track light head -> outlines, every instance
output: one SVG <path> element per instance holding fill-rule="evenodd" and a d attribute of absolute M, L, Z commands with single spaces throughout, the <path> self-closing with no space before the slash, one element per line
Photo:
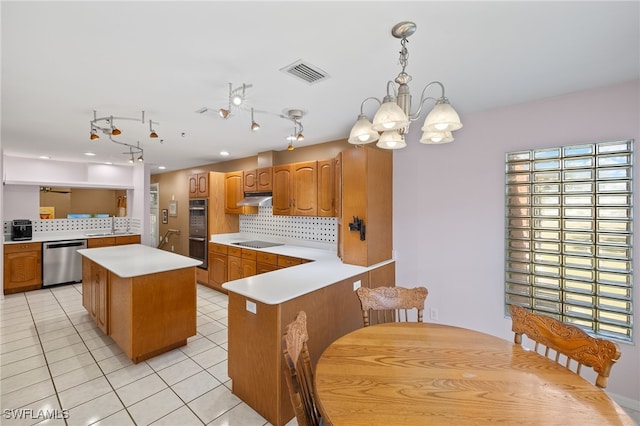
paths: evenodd
<path fill-rule="evenodd" d="M 112 127 L 111 135 L 116 136 L 121 134 L 121 132 L 118 128 L 114 127 Z"/>
<path fill-rule="evenodd" d="M 226 119 L 227 119 L 230 113 L 231 112 L 227 109 L 222 108 L 220 109 L 219 110 L 219 114 L 221 118 Z"/>
<path fill-rule="evenodd" d="M 91 131 L 90 136 L 90 140 L 94 140 L 99 139 L 99 137 L 95 128 L 92 128 Z"/>

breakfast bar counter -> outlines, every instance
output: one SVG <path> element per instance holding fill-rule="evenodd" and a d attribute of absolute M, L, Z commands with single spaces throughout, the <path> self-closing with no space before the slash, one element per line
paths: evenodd
<path fill-rule="evenodd" d="M 200 264 L 198 260 L 138 244 L 77 250 L 83 257 L 83 278 L 82 283 L 83 305 L 103 332 L 111 337 L 131 360 L 137 363 L 167 351 L 186 344 L 187 338 L 196 334 L 196 266 Z"/>
<path fill-rule="evenodd" d="M 395 262 L 391 259 L 369 267 L 344 264 L 335 251 L 284 243 L 273 247 L 252 249 L 261 252 L 267 252 L 275 255 L 305 259 L 301 264 L 227 282 L 222 287 L 228 291 L 228 374 L 232 381 L 232 392 L 275 426 L 283 426 L 292 419 L 294 415 L 283 373 L 282 336 L 287 324 L 293 320 L 302 309 L 307 313 L 309 335 L 314 337 L 309 341 L 309 351 L 314 364 L 328 345 L 338 338 L 362 326 L 362 316 L 359 301 L 354 291 L 359 286 L 371 287 L 395 285 Z M 212 235 L 210 242 L 232 246 L 255 238 L 240 234 Z"/>

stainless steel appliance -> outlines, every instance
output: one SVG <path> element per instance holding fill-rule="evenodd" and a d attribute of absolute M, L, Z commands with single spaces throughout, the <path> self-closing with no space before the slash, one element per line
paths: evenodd
<path fill-rule="evenodd" d="M 265 248 L 279 246 L 284 245 L 281 243 L 275 243 L 263 241 L 256 240 L 252 240 L 250 241 L 246 241 L 231 243 L 242 247 L 255 248 Z"/>
<path fill-rule="evenodd" d="M 43 243 L 42 257 L 43 273 L 43 287 L 57 284 L 72 283 L 82 282 L 82 257 L 76 250 L 87 248 L 87 240 L 67 240 Z"/>
<path fill-rule="evenodd" d="M 25 219 L 12 220 L 11 231 L 11 239 L 14 241 L 23 241 L 32 239 L 32 221 Z"/>
<path fill-rule="evenodd" d="M 207 221 L 208 207 L 206 199 L 193 199 L 189 201 L 189 257 L 199 260 L 203 262 L 198 268 L 207 269 L 208 255 L 207 243 L 208 239 L 207 233 L 208 233 Z"/>

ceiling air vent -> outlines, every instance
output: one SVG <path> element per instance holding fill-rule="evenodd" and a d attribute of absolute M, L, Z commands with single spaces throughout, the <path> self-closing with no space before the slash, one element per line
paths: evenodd
<path fill-rule="evenodd" d="M 305 62 L 301 59 L 285 67 L 280 69 L 280 70 L 293 76 L 304 81 L 309 84 L 314 84 L 329 78 L 329 76 L 326 72 L 315 66 Z"/>

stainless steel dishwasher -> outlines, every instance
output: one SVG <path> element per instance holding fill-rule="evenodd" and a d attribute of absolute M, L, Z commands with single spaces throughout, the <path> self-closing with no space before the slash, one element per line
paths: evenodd
<path fill-rule="evenodd" d="M 43 243 L 43 287 L 57 284 L 70 283 L 82 282 L 82 257 L 76 250 L 87 248 L 87 240 L 66 240 L 62 241 L 47 242 Z"/>

